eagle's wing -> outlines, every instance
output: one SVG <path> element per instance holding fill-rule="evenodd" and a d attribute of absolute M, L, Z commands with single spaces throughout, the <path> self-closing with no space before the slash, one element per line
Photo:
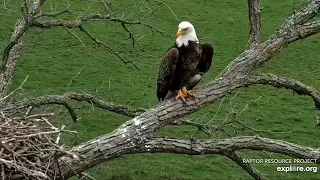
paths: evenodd
<path fill-rule="evenodd" d="M 195 75 L 191 77 L 188 83 L 187 89 L 193 89 L 199 82 L 201 78 L 210 68 L 213 60 L 213 56 L 214 50 L 212 45 L 208 43 L 204 43 L 206 44 L 201 44 L 201 50 L 202 48 L 201 57 L 197 66 L 197 72 Z"/>
<path fill-rule="evenodd" d="M 213 59 L 213 55 L 214 51 L 213 46 L 209 43 L 203 43 L 205 44 L 201 44 L 202 48 L 202 53 L 201 57 L 197 66 L 198 71 L 199 69 L 199 74 L 202 76 L 204 74 L 210 69 Z"/>
<path fill-rule="evenodd" d="M 164 57 L 161 63 L 158 71 L 157 88 L 157 96 L 159 101 L 164 99 L 171 88 L 175 70 L 179 59 L 179 52 L 177 48 L 173 47 L 174 48 L 169 49 L 165 56 Z"/>

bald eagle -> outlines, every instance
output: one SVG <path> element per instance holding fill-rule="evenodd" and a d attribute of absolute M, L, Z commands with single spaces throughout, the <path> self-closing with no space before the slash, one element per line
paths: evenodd
<path fill-rule="evenodd" d="M 157 96 L 159 101 L 161 101 L 172 97 L 176 94 L 176 99 L 180 98 L 183 102 L 189 97 L 193 96 L 190 90 L 197 85 L 201 78 L 209 69 L 211 65 L 213 56 L 213 48 L 211 44 L 207 43 L 203 44 L 199 44 L 196 34 L 195 29 L 192 24 L 186 21 L 182 21 L 178 27 L 179 29 L 176 35 L 177 39 L 175 45 L 170 48 L 165 55 L 161 63 L 158 71 L 157 88 Z"/>

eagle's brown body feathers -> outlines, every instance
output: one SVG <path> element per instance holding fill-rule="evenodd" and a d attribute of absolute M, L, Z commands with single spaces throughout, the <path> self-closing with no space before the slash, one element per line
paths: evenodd
<path fill-rule="evenodd" d="M 160 67 L 158 72 L 157 89 L 157 96 L 159 100 L 163 100 L 173 96 L 169 95 L 172 94 L 183 87 L 187 87 L 188 90 L 192 89 L 200 80 L 202 75 L 206 73 L 209 69 L 211 65 L 212 61 L 213 53 L 213 47 L 209 44 L 199 44 L 194 41 L 189 41 L 187 46 L 183 46 L 179 47 L 176 45 L 169 49 L 161 62 Z"/>

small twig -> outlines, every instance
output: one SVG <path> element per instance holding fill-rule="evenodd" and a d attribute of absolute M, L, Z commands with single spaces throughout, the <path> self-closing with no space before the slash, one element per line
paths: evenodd
<path fill-rule="evenodd" d="M 83 173 L 79 173 L 83 176 L 78 180 L 81 180 L 85 178 L 88 178 L 90 180 L 97 180 L 95 178 L 89 175 L 89 173 L 81 172 Z"/>
<path fill-rule="evenodd" d="M 170 38 L 171 39 L 173 39 L 174 35 L 161 30 L 147 23 L 145 23 L 141 21 L 132 21 L 116 18 L 114 18 L 109 15 L 104 15 L 106 16 L 99 14 L 94 14 L 94 15 L 82 17 L 80 19 L 84 21 L 108 21 L 122 23 L 126 24 L 139 25 L 146 27 L 147 27 L 153 31 L 154 31 L 163 35 Z"/>
<path fill-rule="evenodd" d="M 107 48 L 108 49 L 118 57 L 124 64 L 128 64 L 129 63 L 133 65 L 136 69 L 140 71 L 140 70 L 137 66 L 136 64 L 131 61 L 128 61 L 126 60 L 117 52 L 110 46 L 102 41 L 101 41 L 98 39 L 94 37 L 85 29 L 83 25 L 80 25 L 79 27 L 80 31 L 84 32 L 85 34 L 89 36 L 89 38 L 93 40 L 93 41 L 99 45 L 101 45 Z"/>
<path fill-rule="evenodd" d="M 17 117 L 11 118 L 14 120 L 24 120 L 33 119 L 47 117 L 55 115 L 52 113 L 48 113 L 50 114 L 37 114 L 21 117 Z"/>
<path fill-rule="evenodd" d="M 132 40 L 132 44 L 133 48 L 137 51 L 135 47 L 136 42 L 138 45 L 139 45 L 136 40 L 133 33 L 130 31 L 124 22 L 121 23 L 122 26 L 125 30 L 126 31 L 128 32 L 130 40 L 131 38 Z"/>
<path fill-rule="evenodd" d="M 141 95 L 144 95 L 144 91 L 143 93 L 134 83 L 132 83 L 130 76 L 128 79 L 128 80 L 131 85 L 140 92 Z"/>
<path fill-rule="evenodd" d="M 55 17 L 63 26 L 66 30 L 67 31 L 72 35 L 78 39 L 81 44 L 82 44 L 85 49 L 86 47 L 86 46 L 79 36 L 78 36 L 74 33 L 66 26 L 65 25 L 62 20 L 57 17 Z"/>
<path fill-rule="evenodd" d="M 3 101 L 9 97 L 17 91 L 21 89 L 22 89 L 23 86 L 27 80 L 29 76 L 28 74 L 22 83 L 21 83 L 19 87 L 14 90 L 4 97 L 0 99 L 0 102 Z"/>
<path fill-rule="evenodd" d="M 181 21 L 178 17 L 170 7 L 171 6 L 168 6 L 165 2 L 156 0 L 154 0 L 154 1 L 164 5 L 168 8 L 166 9 L 170 9 L 169 10 L 178 21 Z"/>
<path fill-rule="evenodd" d="M 57 136 L 55 143 L 58 144 L 60 140 L 61 132 L 60 132 Z M 66 125 L 62 125 L 61 130 L 64 130 L 65 126 Z"/>
<path fill-rule="evenodd" d="M 66 9 L 62 11 L 57 13 L 42 13 L 35 16 L 35 18 L 44 17 L 42 16 L 51 17 L 56 17 L 63 14 L 68 13 L 70 14 L 71 12 L 67 9 Z"/>
<path fill-rule="evenodd" d="M 111 81 L 112 75 L 111 73 L 108 83 L 108 91 L 106 92 L 110 92 L 111 85 Z"/>
<path fill-rule="evenodd" d="M 41 119 L 45 121 L 51 128 L 51 129 L 56 130 L 58 130 L 58 128 L 57 128 L 50 123 L 49 120 L 45 119 L 47 118 L 41 117 Z"/>
<path fill-rule="evenodd" d="M 223 102 L 224 102 L 225 97 L 224 96 L 220 103 L 217 110 L 216 111 L 215 115 L 214 116 L 211 120 L 207 122 L 207 124 L 211 123 L 214 119 L 215 120 L 216 117 L 221 107 Z"/>
<path fill-rule="evenodd" d="M 25 112 L 25 116 L 28 116 L 31 112 L 33 110 L 33 106 L 29 106 L 27 109 L 26 114 Z"/>
<path fill-rule="evenodd" d="M 67 163 L 61 159 L 59 160 L 63 163 L 74 172 L 75 175 L 79 176 L 78 172 Z"/>
<path fill-rule="evenodd" d="M 67 88 L 69 88 L 71 84 L 75 81 L 78 76 L 79 76 L 83 69 L 83 67 L 82 67 L 75 76 L 74 75 L 68 83 L 66 87 Z"/>
<path fill-rule="evenodd" d="M 4 165 L 2 163 L 1 168 L 1 174 L 2 180 L 5 180 L 5 174 L 4 169 Z"/>

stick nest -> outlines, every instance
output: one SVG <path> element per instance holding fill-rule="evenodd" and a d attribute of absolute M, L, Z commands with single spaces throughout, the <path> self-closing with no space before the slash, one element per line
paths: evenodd
<path fill-rule="evenodd" d="M 55 127 L 44 117 L 49 115 L 47 113 L 42 115 L 33 115 L 21 118 L 10 118 L 0 117 L 0 177 L 3 179 L 51 179 L 61 176 L 59 165 L 61 157 L 66 155 L 75 158 L 79 157 L 69 152 L 62 147 L 58 145 L 61 133 L 66 131 L 63 125 L 60 129 Z M 54 136 L 56 140 L 53 139 Z"/>

